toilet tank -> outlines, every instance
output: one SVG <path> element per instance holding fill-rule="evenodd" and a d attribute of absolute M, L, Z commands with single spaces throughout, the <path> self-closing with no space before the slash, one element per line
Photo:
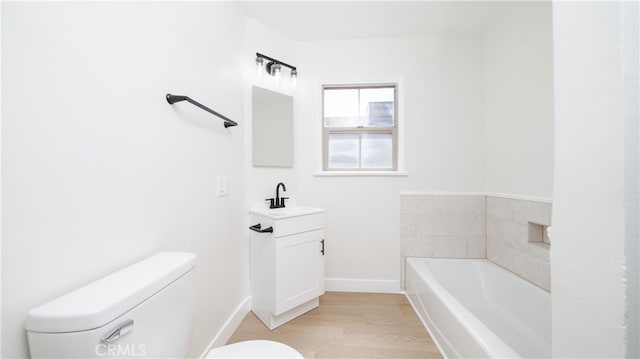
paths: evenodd
<path fill-rule="evenodd" d="M 190 346 L 194 304 L 195 278 L 195 254 L 180 252 L 163 252 L 155 255 L 31 310 L 25 322 L 31 358 L 173 358 L 183 357 Z"/>

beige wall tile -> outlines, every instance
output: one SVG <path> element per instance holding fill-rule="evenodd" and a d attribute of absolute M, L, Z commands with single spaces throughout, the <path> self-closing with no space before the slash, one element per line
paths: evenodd
<path fill-rule="evenodd" d="M 417 235 L 417 225 L 420 219 L 420 216 L 413 214 L 401 214 L 401 221 L 400 219 L 401 227 L 401 235 L 409 236 L 413 236 Z"/>
<path fill-rule="evenodd" d="M 543 234 L 544 230 L 543 225 L 535 223 L 529 222 L 528 225 L 528 242 L 537 242 L 542 243 L 543 241 Z"/>
<path fill-rule="evenodd" d="M 517 274 L 535 284 L 547 290 L 551 289 L 550 288 L 549 262 L 541 258 L 533 256 L 524 252 L 519 252 L 517 256 L 518 261 L 514 263 L 513 271 Z"/>
<path fill-rule="evenodd" d="M 528 222 L 533 222 L 546 225 L 550 224 L 551 214 L 551 204 L 541 202 L 491 197 L 487 198 L 487 258 L 539 286 L 548 290 L 550 286 L 549 251 L 549 245 L 529 242 L 530 235 L 536 237 L 539 233 L 530 233 L 531 229 Z"/>
<path fill-rule="evenodd" d="M 495 238 L 500 236 L 501 226 L 502 222 L 499 218 L 487 216 L 486 223 L 486 236 Z"/>
<path fill-rule="evenodd" d="M 418 195 L 414 196 L 401 196 L 400 201 L 400 206 L 401 214 L 425 214 L 430 213 L 432 206 L 432 196 L 423 196 Z"/>
<path fill-rule="evenodd" d="M 492 261 L 501 266 L 512 271 L 515 252 L 513 248 L 504 244 L 497 240 L 489 238 L 487 238 L 487 258 Z"/>
<path fill-rule="evenodd" d="M 486 207 L 487 217 L 489 218 L 494 217 L 492 218 L 497 218 L 497 214 L 502 212 L 500 208 L 499 209 L 500 203 L 499 198 L 490 196 L 489 196 L 487 197 L 486 198 Z"/>
<path fill-rule="evenodd" d="M 549 226 L 551 223 L 551 204 L 547 203 L 531 201 L 523 201 L 526 202 L 526 219 L 527 221 L 545 225 L 545 226 Z"/>
<path fill-rule="evenodd" d="M 418 195 L 414 196 L 401 196 L 401 236 L 403 236 L 402 255 L 430 255 L 442 257 L 459 257 L 464 258 L 468 256 L 476 258 L 485 256 L 486 210 L 486 198 L 482 196 L 475 196 Z M 468 243 L 467 238 L 474 238 Z"/>
<path fill-rule="evenodd" d="M 421 236 L 443 236 L 450 235 L 451 231 L 454 226 L 454 220 L 451 215 L 445 214 L 431 214 L 427 215 L 424 215 L 420 217 L 419 223 L 417 223 L 417 234 Z"/>
<path fill-rule="evenodd" d="M 486 214 L 486 197 L 484 196 L 472 196 L 468 198 L 467 208 L 468 207 L 469 208 L 469 212 L 472 214 L 482 215 L 485 216 Z"/>
<path fill-rule="evenodd" d="M 407 236 L 401 236 L 401 255 L 408 257 L 414 256 L 415 257 L 428 257 L 433 255 L 433 239 L 429 237 Z"/>
<path fill-rule="evenodd" d="M 544 261 L 546 262 L 542 262 L 541 266 L 539 267 L 540 271 L 539 274 L 540 286 L 545 289 L 545 290 L 550 291 L 550 276 L 551 278 L 550 271 L 550 264 L 549 260 Z"/>
<path fill-rule="evenodd" d="M 417 214 L 418 212 L 416 206 L 418 202 L 416 196 L 401 196 L 400 199 L 400 214 Z"/>
<path fill-rule="evenodd" d="M 551 217 L 551 204 L 547 203 L 489 196 L 475 196 L 417 195 L 415 196 L 401 196 L 401 255 L 423 257 L 473 258 L 486 258 L 524 278 L 548 290 L 550 283 L 549 254 L 549 245 L 529 242 L 529 221 L 549 226 Z"/>
<path fill-rule="evenodd" d="M 486 258 L 486 243 L 485 238 L 482 234 L 481 236 L 471 236 L 466 238 L 466 243 L 467 249 L 466 258 Z"/>
<path fill-rule="evenodd" d="M 475 214 L 466 214 L 462 215 L 452 216 L 453 221 L 448 223 L 451 225 L 450 232 L 451 235 L 474 236 L 484 235 L 485 231 L 485 222 L 486 220 L 484 216 Z"/>
<path fill-rule="evenodd" d="M 466 240 L 464 237 L 452 236 L 440 236 L 438 237 L 433 237 L 433 257 L 459 258 L 466 258 Z"/>
<path fill-rule="evenodd" d="M 504 239 L 508 240 L 512 247 L 522 250 L 526 250 L 530 246 L 529 239 L 529 227 L 527 224 L 515 223 L 509 223 L 509 236 Z"/>
<path fill-rule="evenodd" d="M 549 261 L 549 253 L 550 247 L 548 244 L 540 243 L 542 244 L 532 243 L 526 248 L 527 252 L 533 256 L 541 258 L 545 260 Z"/>

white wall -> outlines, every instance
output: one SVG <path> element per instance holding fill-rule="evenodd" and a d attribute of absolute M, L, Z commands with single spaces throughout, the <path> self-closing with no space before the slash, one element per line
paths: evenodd
<path fill-rule="evenodd" d="M 0 323 L 2 323 L 2 287 L 1 283 L 2 275 L 2 232 L 2 206 L 0 205 L 0 319 Z M 2 101 L 0 100 L 0 188 L 2 188 L 2 168 L 1 164 L 2 160 L 2 128 L 1 124 L 2 120 Z M 2 354 L 2 325 L 0 325 L 0 357 Z M 2 27 L 2 6 L 0 3 L 0 30 Z M 2 36 L 0 36 L 0 57 L 2 50 Z M 2 82 L 2 70 L 0 66 L 0 85 Z M 0 189 L 0 203 L 2 203 L 2 191 Z M 2 86 L 0 86 L 0 98 L 2 98 Z"/>
<path fill-rule="evenodd" d="M 28 353 L 23 323 L 27 310 L 161 250 L 193 251 L 198 257 L 195 325 L 190 357 L 201 353 L 237 305 L 248 295 L 248 263 L 244 209 L 243 85 L 240 64 L 244 27 L 235 5 L 221 3 L 2 3 L 2 22 L 2 332 L 2 357 L 26 357 Z M 188 95 L 241 123 L 239 127 L 225 129 L 219 119 L 185 102 L 169 106 L 164 97 L 167 92 Z M 231 195 L 224 197 L 215 196 L 216 176 L 229 175 Z"/>
<path fill-rule="evenodd" d="M 626 358 L 640 358 L 640 50 L 640 4 L 636 2 L 625 2 L 621 4 L 623 41 L 622 50 L 622 59 L 625 99 L 624 103 L 625 131 L 625 267 L 625 306 Z"/>
<path fill-rule="evenodd" d="M 553 76 L 551 9 L 550 3 L 525 3 L 503 7 L 505 12 L 495 20 L 486 33 L 384 39 L 304 42 L 300 44 L 299 67 L 304 72 L 297 90 L 297 152 L 296 171 L 299 175 L 300 196 L 306 204 L 327 208 L 327 278 L 342 278 L 393 280 L 399 277 L 399 191 L 500 193 L 547 199 L 552 198 L 553 158 Z M 325 83 L 383 82 L 400 81 L 400 130 L 404 135 L 404 162 L 408 177 L 317 177 L 312 174 L 320 169 L 321 127 L 321 85 Z"/>
<path fill-rule="evenodd" d="M 242 62 L 245 67 L 246 83 L 251 84 L 246 87 L 244 96 L 245 104 L 245 125 L 243 129 L 245 136 L 245 162 L 246 184 L 246 197 L 249 204 L 263 204 L 265 198 L 275 198 L 276 185 L 280 182 L 285 183 L 287 189 L 286 196 L 295 199 L 300 194 L 297 184 L 296 169 L 301 159 L 294 148 L 294 166 L 290 168 L 258 167 L 252 166 L 252 89 L 253 85 L 289 95 L 294 96 L 294 108 L 298 107 L 295 98 L 296 93 L 288 80 L 289 73 L 288 69 L 283 69 L 280 83 L 276 84 L 273 77 L 268 76 L 264 69 L 258 77 L 254 60 L 256 51 L 297 67 L 297 42 L 286 38 L 281 34 L 251 19 L 245 18 L 245 50 Z M 296 130 L 298 118 L 294 115 L 294 135 Z M 306 76 L 305 69 L 301 71 L 301 76 Z"/>
<path fill-rule="evenodd" d="M 301 74 L 297 91 L 296 168 L 299 186 L 299 198 L 301 203 L 326 208 L 326 277 L 354 280 L 370 279 L 397 282 L 400 276 L 400 198 L 399 193 L 404 190 L 480 192 L 484 190 L 484 128 L 482 112 L 482 61 L 480 37 L 463 35 L 340 41 L 318 41 L 301 43 L 298 64 Z M 313 174 L 321 168 L 321 85 L 325 83 L 348 82 L 355 83 L 399 81 L 400 132 L 404 132 L 405 167 L 409 177 L 317 177 Z"/>
<path fill-rule="evenodd" d="M 553 356 L 558 357 L 633 357 L 638 357 L 638 344 L 637 272 L 625 275 L 625 267 L 638 268 L 638 129 L 638 4 L 618 2 L 553 2 L 555 89 L 555 162 L 553 228 L 551 255 Z M 626 294 L 636 295 L 630 302 Z"/>
<path fill-rule="evenodd" d="M 491 193 L 513 194 L 551 199 L 552 195 L 553 171 L 553 51 L 551 2 L 523 2 L 509 7 L 489 28 L 484 37 L 484 89 L 486 124 L 486 190 Z"/>

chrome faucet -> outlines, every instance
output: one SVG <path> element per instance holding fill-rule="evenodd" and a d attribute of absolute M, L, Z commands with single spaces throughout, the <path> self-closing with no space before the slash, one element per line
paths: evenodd
<path fill-rule="evenodd" d="M 281 186 L 283 191 L 286 191 L 286 187 L 284 183 L 281 182 L 277 184 L 276 189 L 276 197 L 274 198 L 269 198 L 264 200 L 266 201 L 270 201 L 270 207 L 271 209 L 278 208 L 282 208 L 286 207 L 285 202 L 286 199 L 289 199 L 289 197 L 280 197 L 280 193 L 279 192 Z"/>

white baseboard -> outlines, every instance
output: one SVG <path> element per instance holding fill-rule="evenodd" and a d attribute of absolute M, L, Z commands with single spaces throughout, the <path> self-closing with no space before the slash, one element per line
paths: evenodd
<path fill-rule="evenodd" d="M 401 293 L 400 280 L 375 280 L 359 279 L 337 278 L 325 278 L 325 291 L 348 292 L 375 293 Z"/>
<path fill-rule="evenodd" d="M 251 298 L 249 295 L 240 303 L 226 321 L 222 327 L 215 336 L 205 350 L 198 358 L 204 358 L 211 349 L 225 345 L 226 343 L 233 334 L 247 314 L 248 314 L 251 309 Z"/>

